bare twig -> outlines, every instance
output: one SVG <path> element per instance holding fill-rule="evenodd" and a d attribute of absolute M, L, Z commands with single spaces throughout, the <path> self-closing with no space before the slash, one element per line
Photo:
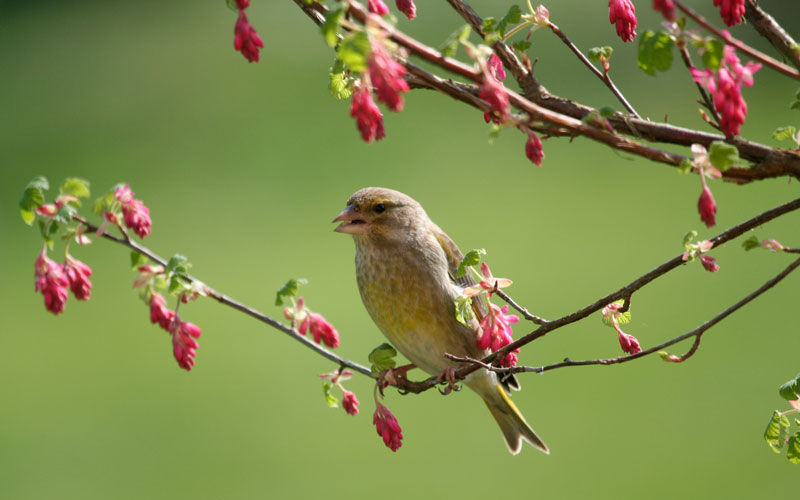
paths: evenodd
<path fill-rule="evenodd" d="M 719 124 L 720 118 L 714 106 L 711 98 L 703 85 L 698 82 L 693 80 L 696 85 L 701 96 L 705 107 L 709 110 L 717 124 Z M 679 38 L 676 44 L 679 50 L 683 62 L 687 69 L 690 69 L 694 67 L 691 58 L 691 56 L 686 46 L 685 40 Z"/>
<path fill-rule="evenodd" d="M 775 20 L 775 19 L 760 8 L 755 0 L 746 0 L 745 7 L 745 16 L 752 26 L 763 36 L 789 61 L 800 71 L 800 54 L 797 43 Z"/>

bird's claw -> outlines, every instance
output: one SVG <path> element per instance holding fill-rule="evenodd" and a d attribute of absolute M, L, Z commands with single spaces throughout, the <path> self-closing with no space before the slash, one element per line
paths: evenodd
<path fill-rule="evenodd" d="M 454 391 L 458 392 L 462 387 L 456 384 L 455 367 L 449 366 L 441 372 L 437 378 L 437 384 L 447 384 L 447 386 L 443 389 L 437 387 L 441 395 L 447 395 Z"/>

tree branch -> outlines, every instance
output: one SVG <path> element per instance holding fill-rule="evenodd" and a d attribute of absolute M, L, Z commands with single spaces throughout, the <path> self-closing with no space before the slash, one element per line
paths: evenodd
<path fill-rule="evenodd" d="M 789 61 L 800 71 L 800 52 L 798 52 L 798 44 L 775 20 L 775 19 L 760 8 L 756 0 L 746 0 L 745 7 L 745 16 L 751 25 L 764 37 Z"/>

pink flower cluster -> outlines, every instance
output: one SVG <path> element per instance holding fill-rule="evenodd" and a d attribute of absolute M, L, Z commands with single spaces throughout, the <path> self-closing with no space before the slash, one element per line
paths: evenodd
<path fill-rule="evenodd" d="M 35 291 L 42 293 L 46 309 L 55 314 L 63 312 L 68 295 L 68 289 L 72 290 L 73 295 L 79 300 L 89 300 L 92 284 L 88 277 L 93 273 L 88 265 L 68 255 L 63 265 L 57 263 L 47 257 L 46 248 L 43 248 L 35 263 Z"/>
<path fill-rule="evenodd" d="M 344 410 L 350 415 L 354 416 L 359 413 L 359 402 L 353 392 L 343 389 L 343 394 L 342 405 Z"/>
<path fill-rule="evenodd" d="M 234 46 L 235 50 L 241 52 L 244 57 L 250 62 L 258 62 L 260 56 L 259 49 L 264 47 L 262 40 L 250 23 L 245 13 L 245 9 L 250 5 L 250 0 L 236 0 L 239 13 L 235 26 L 234 33 Z"/>
<path fill-rule="evenodd" d="M 720 7 L 720 14 L 727 26 L 733 26 L 739 24 L 745 12 L 745 0 L 714 0 L 713 4 Z"/>
<path fill-rule="evenodd" d="M 385 445 L 395 452 L 401 446 L 403 437 L 401 428 L 395 416 L 390 412 L 388 408 L 376 400 L 376 409 L 373 416 L 373 423 L 376 427 L 378 435 L 382 437 Z"/>
<path fill-rule="evenodd" d="M 748 62 L 742 66 L 733 46 L 725 46 L 722 64 L 716 72 L 691 68 L 691 72 L 695 81 L 706 87 L 712 95 L 714 106 L 720 117 L 720 128 L 725 135 L 730 137 L 738 134 L 747 114 L 747 105 L 741 94 L 742 86 L 753 86 L 753 76 L 761 67 L 760 63 Z"/>
<path fill-rule="evenodd" d="M 482 334 L 478 341 L 478 347 L 482 349 L 490 349 L 495 352 L 509 344 L 514 340 L 512 338 L 513 332 L 511 325 L 519 322 L 519 317 L 515 315 L 508 315 L 509 306 L 505 304 L 502 308 L 490 303 L 489 304 L 490 308 L 489 312 L 482 320 L 480 324 L 482 330 Z M 517 365 L 517 354 L 520 349 L 516 349 L 505 356 L 500 364 L 505 367 L 511 367 Z"/>
<path fill-rule="evenodd" d="M 382 0 L 367 0 L 368 12 L 382 16 L 388 14 L 389 10 L 387 4 Z M 413 0 L 396 0 L 396 5 L 398 9 L 406 15 L 408 19 L 413 19 L 416 15 L 416 7 Z"/>
<path fill-rule="evenodd" d="M 609 19 L 611 24 L 616 24 L 616 31 L 618 36 L 625 42 L 632 42 L 636 35 L 635 29 L 637 25 L 637 19 L 635 13 L 635 8 L 631 0 L 609 0 Z"/>
<path fill-rule="evenodd" d="M 121 205 L 122 212 L 125 225 L 142 238 L 150 234 L 152 222 L 149 213 L 149 209 L 139 200 L 133 198 L 134 194 L 127 184 L 116 189 L 114 195 L 116 199 Z M 113 213 L 105 212 L 105 218 L 113 223 L 117 223 L 117 218 Z"/>
<path fill-rule="evenodd" d="M 653 9 L 661 12 L 665 19 L 669 21 L 674 21 L 676 17 L 675 14 L 675 5 L 673 0 L 653 0 Z"/>
<path fill-rule="evenodd" d="M 545 156 L 543 150 L 541 141 L 537 135 L 533 131 L 528 131 L 528 140 L 526 141 L 525 150 L 526 157 L 533 163 L 540 167 Z"/>
<path fill-rule="evenodd" d="M 351 379 L 353 375 L 352 370 L 341 369 L 330 373 L 324 373 L 317 376 L 321 379 L 330 381 L 330 384 L 339 388 L 342 392 L 342 406 L 346 413 L 353 416 L 357 415 L 359 412 L 359 402 L 356 396 L 353 392 L 347 390 L 343 387 L 342 382 Z"/>
<path fill-rule="evenodd" d="M 157 323 L 172 336 L 173 354 L 180 367 L 188 371 L 192 369 L 195 363 L 196 350 L 199 346 L 197 340 L 201 334 L 201 329 L 192 323 L 183 321 L 176 313 L 167 307 L 166 299 L 158 293 L 153 291 L 150 296 L 150 317 L 152 323 Z"/>
<path fill-rule="evenodd" d="M 324 318 L 321 314 L 315 313 L 306 307 L 303 297 L 299 297 L 294 307 L 288 307 L 284 309 L 284 316 L 295 324 L 299 324 L 298 330 L 303 336 L 310 330 L 316 344 L 321 342 L 330 347 L 334 348 L 339 346 L 339 335 L 335 327 Z"/>
<path fill-rule="evenodd" d="M 385 136 L 385 132 L 383 122 L 383 116 L 378 107 L 373 100 L 369 90 L 366 86 L 362 86 L 355 91 L 352 96 L 350 113 L 352 117 L 356 119 L 357 127 L 361 134 L 362 138 L 365 142 L 370 143 L 374 140 L 382 140 Z"/>
<path fill-rule="evenodd" d="M 501 124 L 510 118 L 510 106 L 508 96 L 502 81 L 505 79 L 506 75 L 502 62 L 496 54 L 492 54 L 487 61 L 484 71 L 484 79 L 479 92 L 479 97 L 487 103 L 492 108 L 492 113 L 484 113 L 484 118 L 487 123 L 491 120 Z"/>

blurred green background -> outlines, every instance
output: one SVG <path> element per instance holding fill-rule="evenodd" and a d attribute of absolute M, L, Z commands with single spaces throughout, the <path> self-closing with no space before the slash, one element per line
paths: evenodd
<path fill-rule="evenodd" d="M 402 114 L 386 113 L 387 139 L 369 146 L 360 141 L 346 104 L 328 96 L 326 74 L 332 58 L 316 29 L 291 1 L 255 0 L 247 13 L 266 44 L 260 64 L 248 64 L 232 47 L 235 14 L 217 2 L 95 1 L 0 2 L 0 220 L 3 279 L 0 288 L 0 495 L 4 498 L 133 498 L 372 497 L 391 498 L 536 496 L 751 498 L 795 492 L 800 468 L 771 453 L 761 436 L 772 409 L 787 407 L 777 394 L 778 385 L 796 374 L 800 338 L 794 314 L 800 283 L 795 275 L 711 331 L 692 360 L 677 366 L 654 357 L 614 367 L 580 367 L 521 377 L 524 388 L 514 399 L 553 451 L 548 457 L 526 447 L 520 457 L 509 456 L 491 416 L 473 394 L 402 396 L 390 390 L 386 402 L 403 425 L 404 445 L 396 454 L 383 447 L 372 425 L 371 381 L 360 376 L 347 384 L 361 399 L 361 414 L 354 418 L 325 406 L 316 374 L 336 368 L 278 332 L 214 302 L 200 300 L 181 309 L 183 317 L 203 327 L 196 367 L 189 374 L 176 367 L 168 335 L 149 323 L 148 312 L 132 289 L 127 250 L 103 240 L 72 252 L 94 268 L 92 298 L 87 304 L 70 299 L 63 315 L 53 317 L 33 290 L 33 269 L 41 238 L 18 217 L 16 201 L 29 178 L 44 174 L 56 185 L 69 175 L 90 179 L 95 196 L 124 180 L 151 209 L 153 232 L 144 243 L 162 256 L 182 252 L 194 263 L 193 273 L 213 287 L 279 318 L 273 292 L 291 276 L 310 279 L 302 294 L 341 332 L 340 354 L 361 362 L 383 339 L 362 307 L 354 279 L 352 243 L 329 224 L 352 192 L 366 185 L 390 186 L 414 196 L 463 249 L 486 247 L 495 274 L 515 279 L 512 295 L 536 313 L 551 319 L 584 306 L 682 251 L 681 238 L 691 228 L 710 238 L 696 213 L 699 180 L 583 140 L 545 140 L 545 166 L 534 168 L 523 155 L 524 137 L 510 129 L 489 145 L 481 114 L 428 90 L 411 92 Z M 749 292 L 790 262 L 789 256 L 742 251 L 738 241 L 714 251 L 722 270 L 712 275 L 696 264 L 677 270 L 635 295 L 629 331 L 647 347 L 689 330 Z M 615 80 L 642 115 L 703 129 L 696 110 L 696 90 L 681 66 L 653 79 L 635 68 L 636 44 L 621 45 L 608 22 L 606 1 L 548 2 L 552 18 L 582 48 L 612 43 Z M 553 91 L 597 106 L 618 104 L 551 34 L 541 30 L 532 37 L 537 76 Z M 614 332 L 594 317 L 542 339 L 522 351 L 521 362 L 535 365 L 620 354 Z M 798 84 L 763 69 L 745 95 L 752 110 L 742 134 L 771 144 L 774 127 L 799 123 L 787 106 Z M 782 179 L 740 187 L 713 181 L 720 230 L 797 196 L 796 184 Z M 418 0 L 419 19 L 399 25 L 434 46 L 462 23 L 444 3 Z M 798 246 L 797 215 L 790 215 L 754 233 Z M 792 2 L 762 1 L 796 36 L 800 30 Z M 639 32 L 659 26 L 648 1 L 639 0 Z M 480 14 L 502 16 L 504 2 L 474 1 Z M 719 25 L 710 1 L 691 1 Z M 770 51 L 741 25 L 733 33 Z M 520 324 L 517 336 L 533 328 Z"/>

